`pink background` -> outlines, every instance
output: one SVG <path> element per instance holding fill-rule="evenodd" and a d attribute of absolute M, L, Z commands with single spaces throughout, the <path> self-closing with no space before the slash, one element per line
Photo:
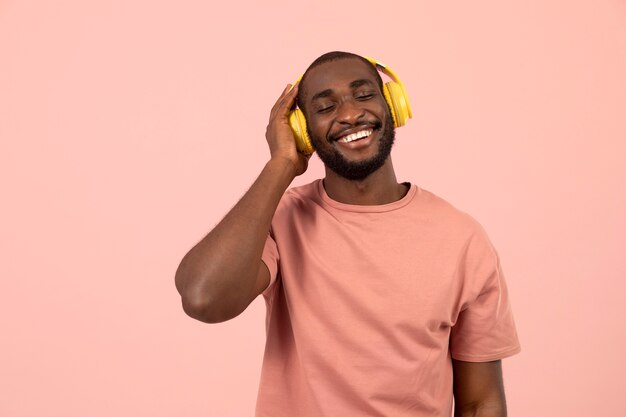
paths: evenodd
<path fill-rule="evenodd" d="M 626 1 L 620 0 L 584 1 L 547 0 L 454 2 L 321 1 L 314 4 L 282 1 L 213 4 L 201 1 L 54 1 L 3 0 L 0 5 L 0 187 L 2 198 L 0 225 L 0 416 L 211 416 L 253 416 L 264 343 L 264 303 L 259 297 L 239 318 L 217 325 L 202 324 L 183 315 L 173 276 L 181 257 L 219 221 L 253 181 L 269 156 L 263 137 L 270 109 L 286 83 L 295 79 L 315 57 L 329 50 L 347 50 L 379 58 L 400 74 L 412 99 L 415 118 L 399 131 L 393 157 L 399 181 L 408 180 L 437 193 L 482 222 L 503 258 L 523 352 L 503 362 L 510 416 L 623 416 L 626 339 L 623 320 L 626 315 L 626 192 Z M 293 184 L 301 184 L 323 175 L 322 163 L 315 157 L 308 172 Z"/>

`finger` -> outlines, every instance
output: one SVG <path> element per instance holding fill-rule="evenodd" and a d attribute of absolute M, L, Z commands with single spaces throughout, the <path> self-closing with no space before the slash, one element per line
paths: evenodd
<path fill-rule="evenodd" d="M 287 84 L 287 85 L 275 103 L 271 110 L 270 114 L 273 114 L 285 97 L 289 92 L 292 86 L 290 85 L 292 84 Z"/>
<path fill-rule="evenodd" d="M 277 109 L 287 101 L 291 101 L 291 97 L 293 97 L 297 95 L 298 90 L 297 83 L 294 85 L 288 84 L 286 88 L 281 95 L 275 104 L 275 108 Z"/>
<path fill-rule="evenodd" d="M 290 89 L 286 95 L 286 97 L 291 96 L 296 96 L 298 92 L 299 88 L 299 81 L 290 87 Z"/>
<path fill-rule="evenodd" d="M 275 110 L 276 116 L 280 115 L 286 117 L 291 110 L 295 107 L 296 99 L 298 91 L 297 84 L 281 99 L 277 106 Z"/>

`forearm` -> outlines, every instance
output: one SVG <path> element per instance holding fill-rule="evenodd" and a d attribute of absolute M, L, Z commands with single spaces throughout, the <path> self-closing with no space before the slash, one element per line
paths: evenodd
<path fill-rule="evenodd" d="M 507 417 L 506 404 L 502 401 L 495 400 L 495 401 L 478 404 L 464 405 L 466 406 L 455 404 L 454 417 Z"/>
<path fill-rule="evenodd" d="M 486 362 L 469 362 L 453 360 L 454 384 L 454 392 L 455 408 L 454 417 L 506 417 L 507 409 L 502 375 L 501 360 Z"/>
<path fill-rule="evenodd" d="M 244 195 L 215 228 L 188 252 L 182 260 L 177 270 L 175 279 L 177 288 L 183 299 L 185 310 L 194 310 L 196 315 L 205 316 L 210 314 L 209 310 L 223 310 L 224 305 L 237 307 L 250 298 L 254 287 L 264 245 L 274 212 L 281 197 L 295 176 L 293 164 L 286 159 L 272 159 L 265 166 L 258 178 Z"/>

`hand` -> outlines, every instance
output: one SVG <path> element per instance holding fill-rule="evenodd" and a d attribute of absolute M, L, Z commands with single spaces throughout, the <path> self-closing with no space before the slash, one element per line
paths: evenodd
<path fill-rule="evenodd" d="M 310 155 L 304 155 L 297 150 L 293 133 L 289 124 L 288 117 L 290 112 L 294 107 L 299 85 L 297 84 L 290 89 L 290 83 L 284 90 L 271 110 L 269 122 L 266 131 L 266 139 L 270 149 L 271 159 L 283 158 L 292 163 L 295 169 L 295 176 L 300 175 L 306 171 Z"/>

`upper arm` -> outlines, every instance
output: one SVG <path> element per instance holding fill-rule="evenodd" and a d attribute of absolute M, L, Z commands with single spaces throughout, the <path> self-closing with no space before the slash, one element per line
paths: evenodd
<path fill-rule="evenodd" d="M 472 416 L 474 412 L 480 409 L 487 411 L 488 408 L 490 412 L 483 415 L 506 417 L 506 406 L 501 365 L 501 360 L 486 362 L 469 362 L 453 360 L 454 383 L 455 413 L 455 417 L 463 416 L 465 412 Z"/>
<path fill-rule="evenodd" d="M 269 287 L 270 282 L 270 273 L 269 269 L 265 263 L 261 260 L 258 272 L 256 277 L 254 289 L 254 299 Z"/>
<path fill-rule="evenodd" d="M 230 298 L 221 304 L 208 316 L 204 319 L 198 319 L 211 323 L 218 323 L 233 319 L 243 313 L 247 308 L 256 298 L 260 294 L 267 288 L 270 282 L 270 274 L 268 269 L 263 262 L 260 262 L 256 276 L 253 280 L 252 285 L 247 287 L 247 290 L 242 292 L 242 288 Z"/>
<path fill-rule="evenodd" d="M 238 292 L 232 302 L 228 303 L 223 311 L 220 310 L 218 322 L 229 320 L 239 315 L 261 294 L 268 288 L 271 283 L 271 273 L 270 268 L 262 259 L 258 265 L 256 276 L 253 278 L 252 283 L 247 285 L 246 291 L 242 292 Z"/>

